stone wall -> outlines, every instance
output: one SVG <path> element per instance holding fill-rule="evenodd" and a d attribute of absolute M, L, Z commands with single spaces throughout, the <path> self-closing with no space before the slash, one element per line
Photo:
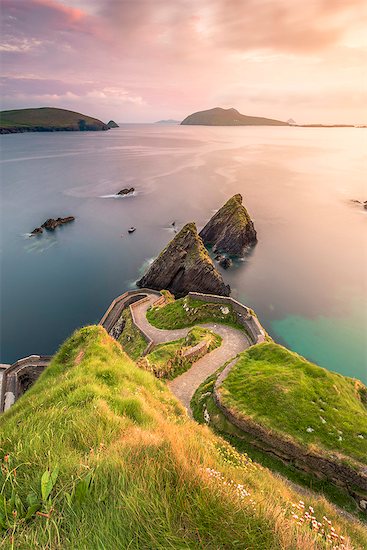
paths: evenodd
<path fill-rule="evenodd" d="M 109 334 L 120 317 L 124 309 L 133 303 L 140 300 L 140 299 L 145 298 L 148 292 L 151 294 L 156 294 L 158 298 L 161 296 L 160 292 L 142 288 L 144 289 L 134 290 L 128 291 L 114 299 L 99 323 L 99 324 L 103 326 Z"/>
<path fill-rule="evenodd" d="M 4 370 L 3 371 L 2 383 L 0 399 L 0 412 L 7 410 L 30 386 L 39 376 L 48 365 L 51 359 L 51 356 L 45 356 L 33 355 L 19 360 Z"/>
<path fill-rule="evenodd" d="M 252 344 L 257 344 L 265 341 L 266 334 L 258 319 L 251 311 L 248 307 L 230 297 L 227 297 L 191 292 L 187 295 L 193 299 L 207 302 L 230 305 L 235 313 L 239 324 L 243 325 L 251 341 Z"/>

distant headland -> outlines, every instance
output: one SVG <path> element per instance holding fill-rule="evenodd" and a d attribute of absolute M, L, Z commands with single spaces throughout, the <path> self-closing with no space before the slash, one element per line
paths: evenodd
<path fill-rule="evenodd" d="M 217 107 L 212 109 L 197 112 L 190 115 L 181 122 L 182 125 L 196 125 L 219 126 L 238 126 L 253 125 L 260 126 L 258 125 L 273 126 L 290 126 L 287 122 L 267 118 L 243 115 L 233 108 L 225 109 Z"/>
<path fill-rule="evenodd" d="M 80 113 L 63 109 L 45 107 L 41 108 L 22 109 L 3 111 L 0 112 L 0 134 L 31 132 L 77 131 L 104 131 L 110 128 L 111 120 L 108 125 L 97 119 Z"/>
<path fill-rule="evenodd" d="M 181 124 L 181 121 L 173 119 L 165 119 L 157 121 L 156 120 L 155 124 L 168 125 L 177 125 Z"/>
<path fill-rule="evenodd" d="M 287 121 L 283 121 L 261 117 L 244 115 L 234 108 L 225 109 L 217 107 L 207 110 L 196 112 L 186 117 L 181 123 L 183 125 L 195 125 L 218 126 L 288 126 L 295 127 L 318 128 L 350 128 L 354 127 L 361 128 L 367 127 L 361 124 L 357 125 L 349 124 L 322 124 L 318 123 L 312 124 L 297 124 L 292 118 Z"/>

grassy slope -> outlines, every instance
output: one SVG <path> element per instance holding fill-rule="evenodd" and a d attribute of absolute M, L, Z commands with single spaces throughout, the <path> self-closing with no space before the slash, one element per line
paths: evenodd
<path fill-rule="evenodd" d="M 133 323 L 131 315 L 130 308 L 126 308 L 122 315 L 125 319 L 125 325 L 123 330 L 118 340 L 122 346 L 124 350 L 133 360 L 137 360 L 143 353 L 147 346 L 147 341 L 137 327 Z"/>
<path fill-rule="evenodd" d="M 186 337 L 181 339 L 164 344 L 156 345 L 153 351 L 139 361 L 139 366 L 151 372 L 159 378 L 167 378 L 171 379 L 188 370 L 193 363 L 198 359 L 198 357 L 186 358 L 181 355 L 181 352 L 195 346 L 205 339 L 208 343 L 208 348 L 202 355 L 211 351 L 221 345 L 222 338 L 207 329 L 199 327 L 193 327 L 189 332 Z"/>
<path fill-rule="evenodd" d="M 28 128 L 37 127 L 78 127 L 79 120 L 83 119 L 89 125 L 104 125 L 104 123 L 97 119 L 75 112 L 67 110 L 55 108 L 46 108 L 24 109 L 5 111 L 0 112 L 0 126 L 5 128 L 8 127 L 24 127 Z"/>
<path fill-rule="evenodd" d="M 150 309 L 147 313 L 147 317 L 150 323 L 157 328 L 166 329 L 172 329 L 188 327 L 200 323 L 206 323 L 217 322 L 230 325 L 243 331 L 243 327 L 237 323 L 236 318 L 231 306 L 223 306 L 229 309 L 229 313 L 224 315 L 220 304 L 208 303 L 186 297 L 178 300 L 163 307 Z"/>
<path fill-rule="evenodd" d="M 238 362 L 224 381 L 221 389 L 224 402 L 232 409 L 245 416 L 249 416 L 266 427 L 290 436 L 300 443 L 334 451 L 341 455 L 348 456 L 367 464 L 367 414 L 366 403 L 363 403 L 363 386 L 360 382 L 329 371 L 311 363 L 298 355 L 274 343 L 264 343 L 245 351 Z"/>
<path fill-rule="evenodd" d="M 0 431 L 1 456 L 19 468 L 14 483 L 18 497 L 24 501 L 30 490 L 39 493 L 40 478 L 46 467 L 59 465 L 60 472 L 52 493 L 52 511 L 49 517 L 37 515 L 26 524 L 22 522 L 3 538 L 2 548 L 73 549 L 188 549 L 249 548 L 266 550 L 282 548 L 303 549 L 324 548 L 324 542 L 306 526 L 299 526 L 292 516 L 291 503 L 301 498 L 297 492 L 268 471 L 250 463 L 207 429 L 191 421 L 165 386 L 148 373 L 140 370 L 101 327 L 87 327 L 77 332 L 64 345 L 35 385 L 3 416 Z M 367 547 L 367 535 L 363 526 L 350 518 L 341 516 L 322 498 L 306 498 L 306 505 L 313 505 L 317 519 L 327 515 L 340 533 L 349 535 L 355 548 Z M 84 492 L 84 498 L 67 498 L 78 478 L 83 478 L 87 472 L 93 472 L 91 489 Z M 239 496 L 240 489 L 209 476 L 206 467 L 214 469 L 226 479 L 242 483 L 252 496 Z M 9 495 L 8 482 L 2 490 L 2 498 Z"/>
<path fill-rule="evenodd" d="M 223 437 L 241 453 L 246 453 L 254 461 L 282 475 L 292 482 L 323 495 L 332 502 L 349 512 L 365 520 L 365 514 L 360 511 L 354 498 L 343 487 L 337 487 L 326 480 L 300 470 L 293 464 L 284 462 L 273 455 L 255 447 L 253 437 L 240 430 L 228 421 L 220 409 L 216 406 L 213 396 L 213 392 L 218 373 L 215 373 L 200 385 L 196 391 L 191 402 L 191 407 L 194 419 L 201 424 L 207 424 L 214 432 Z"/>

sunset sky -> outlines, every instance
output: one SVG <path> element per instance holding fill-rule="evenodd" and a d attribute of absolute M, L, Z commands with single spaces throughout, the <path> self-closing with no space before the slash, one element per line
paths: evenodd
<path fill-rule="evenodd" d="M 61 107 L 79 111 L 106 121 L 111 118 L 119 122 L 149 122 L 164 118 L 176 118 L 180 120 L 192 112 L 216 106 L 236 108 L 244 114 L 271 117 L 286 120 L 292 117 L 298 122 L 367 123 L 367 0 L 31 0 L 2 0 L 2 109 L 45 106 Z"/>

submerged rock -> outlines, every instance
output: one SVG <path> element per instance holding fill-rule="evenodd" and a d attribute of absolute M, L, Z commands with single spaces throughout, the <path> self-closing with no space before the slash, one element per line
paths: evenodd
<path fill-rule="evenodd" d="M 252 221 L 246 209 L 242 204 L 242 197 L 239 193 L 230 198 L 225 204 L 209 221 L 201 231 L 200 236 L 205 244 L 213 246 L 213 250 L 226 253 L 235 256 L 242 256 L 248 247 L 255 245 L 257 241 L 257 235 Z"/>
<path fill-rule="evenodd" d="M 231 259 L 224 256 L 222 256 L 219 261 L 219 264 L 222 268 L 227 269 L 232 266 L 232 261 Z"/>
<path fill-rule="evenodd" d="M 126 195 L 133 194 L 135 190 L 135 188 L 133 187 L 129 188 L 125 188 L 121 190 L 116 194 L 118 195 Z"/>
<path fill-rule="evenodd" d="M 71 222 L 75 220 L 75 217 L 71 216 L 68 216 L 68 217 L 55 219 L 51 218 L 47 220 L 42 224 L 41 228 L 43 228 L 49 231 L 51 231 L 55 230 L 58 226 L 66 224 Z"/>
<path fill-rule="evenodd" d="M 228 296 L 230 292 L 230 287 L 224 283 L 222 276 L 216 269 L 198 234 L 194 223 L 187 223 L 155 260 L 146 273 L 137 283 L 137 287 L 145 287 L 160 290 L 165 289 L 169 290 L 177 297 L 181 297 L 192 291 Z"/>

